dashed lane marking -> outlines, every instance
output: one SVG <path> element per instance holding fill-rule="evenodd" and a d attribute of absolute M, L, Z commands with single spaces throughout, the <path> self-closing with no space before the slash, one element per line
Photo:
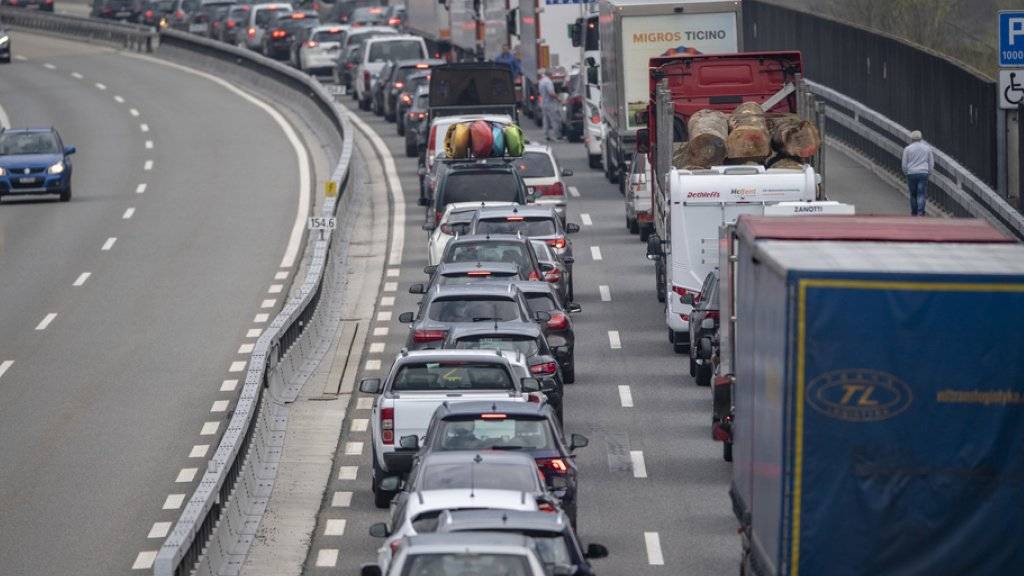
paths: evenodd
<path fill-rule="evenodd" d="M 369 420 L 365 418 L 356 418 L 351 421 L 350 430 L 352 432 L 364 432 L 368 430 Z"/>
<path fill-rule="evenodd" d="M 632 465 L 633 474 L 635 478 L 647 478 L 647 471 L 643 451 L 635 450 L 630 452 L 630 458 Z"/>
<path fill-rule="evenodd" d="M 369 397 L 361 397 L 357 399 L 356 410 L 371 410 L 373 406 L 373 398 Z"/>
<path fill-rule="evenodd" d="M 11 367 L 15 362 L 12 360 L 6 360 L 0 363 L 0 377 L 2 377 Z"/>
<path fill-rule="evenodd" d="M 387 277 L 399 277 L 400 275 L 400 269 L 396 268 L 389 268 L 386 273 Z"/>
<path fill-rule="evenodd" d="M 120 104 L 123 104 L 125 101 L 123 97 L 119 95 L 115 95 L 113 98 L 115 101 L 116 102 Z"/>
<path fill-rule="evenodd" d="M 172 526 L 172 522 L 155 522 L 147 536 L 149 539 L 159 538 L 163 538 L 167 536 Z"/>
<path fill-rule="evenodd" d="M 225 392 L 230 392 L 235 390 L 238 383 L 238 379 L 225 379 L 222 383 L 221 388 L 220 386 L 220 391 Z"/>
<path fill-rule="evenodd" d="M 393 292 L 397 291 L 398 282 L 386 282 L 384 285 L 383 291 L 386 292 Z"/>
<path fill-rule="evenodd" d="M 76 279 L 72 285 L 77 287 L 84 285 L 91 276 L 91 272 L 82 272 Z"/>
<path fill-rule="evenodd" d="M 392 311 L 380 311 L 377 315 L 377 322 L 387 322 L 391 320 L 392 315 Z"/>
<path fill-rule="evenodd" d="M 144 171 L 149 171 L 153 169 L 154 164 L 153 160 L 146 160 L 144 163 L 144 168 L 143 166 Z"/>
<path fill-rule="evenodd" d="M 248 329 L 246 336 L 248 338 L 259 338 L 262 333 L 262 329 L 258 328 Z"/>
<path fill-rule="evenodd" d="M 595 261 L 601 261 L 603 258 L 600 247 L 598 246 L 593 246 L 589 249 L 591 250 L 592 258 Z"/>
<path fill-rule="evenodd" d="M 335 491 L 332 497 L 331 506 L 337 508 L 350 507 L 353 493 L 350 491 Z"/>
<path fill-rule="evenodd" d="M 599 285 L 599 291 L 601 300 L 605 302 L 611 302 L 611 294 L 610 287 L 606 285 Z"/>
<path fill-rule="evenodd" d="M 356 480 L 358 473 L 358 466 L 339 466 L 338 479 L 340 480 Z"/>
<path fill-rule="evenodd" d="M 239 346 L 238 353 L 241 354 L 249 354 L 253 352 L 255 344 L 251 343 L 244 343 Z"/>
<path fill-rule="evenodd" d="M 317 554 L 316 563 L 316 567 L 328 567 L 332 568 L 336 566 L 339 553 L 339 549 L 320 549 Z"/>
<path fill-rule="evenodd" d="M 185 483 L 192 482 L 195 478 L 199 468 L 191 467 L 186 468 L 182 468 L 176 478 L 175 483 Z"/>
<path fill-rule="evenodd" d="M 162 505 L 162 509 L 167 510 L 175 510 L 179 509 L 182 505 L 185 499 L 186 495 L 184 494 L 169 494 L 165 500 L 164 504 Z"/>
<path fill-rule="evenodd" d="M 583 225 L 588 226 L 592 226 L 593 222 L 590 215 L 586 213 L 581 213 L 580 215 L 580 219 Z"/>
<path fill-rule="evenodd" d="M 28 60 L 27 57 L 26 57 L 22 55 L 15 55 L 14 58 L 15 60 L 24 62 Z"/>
<path fill-rule="evenodd" d="M 253 322 L 256 323 L 263 323 L 267 322 L 269 318 L 269 314 L 265 313 L 259 313 L 255 315 Z"/>
<path fill-rule="evenodd" d="M 117 237 L 109 237 L 102 246 L 101 250 L 105 251 L 109 251 L 113 247 L 117 240 Z"/>
<path fill-rule="evenodd" d="M 374 336 L 387 336 L 389 332 L 389 327 L 385 326 L 375 327 L 373 333 Z"/>
<path fill-rule="evenodd" d="M 215 421 L 205 422 L 202 427 L 200 434 L 202 436 L 207 436 L 216 434 L 219 428 L 220 423 Z"/>
<path fill-rule="evenodd" d="M 380 307 L 389 307 L 394 305 L 395 301 L 395 297 L 391 296 L 383 296 L 380 301 Z"/>
<path fill-rule="evenodd" d="M 154 145 L 153 141 L 151 140 L 146 140 L 144 146 L 147 149 L 153 149 Z"/>
<path fill-rule="evenodd" d="M 283 284 L 273 284 L 268 288 L 268 293 L 273 294 L 277 294 L 282 292 L 283 290 Z"/>
<path fill-rule="evenodd" d="M 210 446 L 207 444 L 202 444 L 200 445 L 194 445 L 191 450 L 189 454 L 189 458 L 204 458 L 208 452 Z"/>
<path fill-rule="evenodd" d="M 134 207 L 130 207 L 125 210 L 125 211 L 122 217 L 124 219 L 131 219 L 135 212 L 135 208 Z"/>
<path fill-rule="evenodd" d="M 656 532 L 644 532 L 645 547 L 647 552 L 648 562 L 651 565 L 664 565 L 664 559 L 661 548 L 659 534 Z"/>
<path fill-rule="evenodd" d="M 287 271 L 279 271 L 275 273 L 274 279 L 277 280 L 284 280 L 288 278 L 289 272 Z"/>
<path fill-rule="evenodd" d="M 381 366 L 381 361 L 377 359 L 366 360 L 365 367 L 365 371 L 373 371 L 380 370 Z"/>
<path fill-rule="evenodd" d="M 135 192 L 138 194 L 142 194 L 146 192 L 147 188 L 148 187 L 146 183 L 141 183 L 137 185 Z"/>
<path fill-rule="evenodd" d="M 328 519 L 325 524 L 324 536 L 343 536 L 346 528 L 346 519 Z"/>
<path fill-rule="evenodd" d="M 45 63 L 44 62 L 43 67 L 50 70 L 55 70 L 56 68 L 56 66 L 54 64 L 50 63 Z"/>
<path fill-rule="evenodd" d="M 620 405 L 625 408 L 630 408 L 634 406 L 633 399 L 631 392 L 631 389 L 629 385 L 619 385 L 618 388 L 620 400 Z"/>
<path fill-rule="evenodd" d="M 221 413 L 226 412 L 230 404 L 230 400 L 218 400 L 213 402 L 211 406 L 210 413 Z"/>
<path fill-rule="evenodd" d="M 140 131 L 144 133 L 149 132 L 149 128 L 148 124 L 144 123 L 140 123 Z"/>
<path fill-rule="evenodd" d="M 85 77 L 81 74 L 77 72 L 72 72 L 70 75 L 74 78 L 80 80 L 84 78 Z"/>
<path fill-rule="evenodd" d="M 608 338 L 611 349 L 621 349 L 621 342 L 619 332 L 611 329 L 608 333 Z"/>
<path fill-rule="evenodd" d="M 265 309 L 269 308 L 273 308 L 276 304 L 277 300 L 275 299 L 266 299 L 261 302 L 261 308 Z"/>
<path fill-rule="evenodd" d="M 106 85 L 105 85 L 101 83 L 95 83 L 95 87 L 100 90 L 105 90 L 107 89 Z"/>
<path fill-rule="evenodd" d="M 380 342 L 375 342 L 370 344 L 369 353 L 383 353 L 386 347 L 386 343 Z"/>
<path fill-rule="evenodd" d="M 49 313 L 36 325 L 35 330 L 39 331 L 44 330 L 48 327 L 57 316 L 57 313 Z"/>
<path fill-rule="evenodd" d="M 152 567 L 156 558 L 158 551 L 141 551 L 137 556 L 132 565 L 132 570 L 150 570 Z"/>
<path fill-rule="evenodd" d="M 129 112 L 133 117 L 137 117 L 140 115 L 138 110 L 134 108 L 130 108 L 129 111 Z"/>
<path fill-rule="evenodd" d="M 570 196 L 575 197 L 580 197 L 580 194 L 576 186 L 569 186 L 568 189 Z"/>
<path fill-rule="evenodd" d="M 234 373 L 241 372 L 245 369 L 246 361 L 233 361 L 230 365 L 229 372 Z"/>

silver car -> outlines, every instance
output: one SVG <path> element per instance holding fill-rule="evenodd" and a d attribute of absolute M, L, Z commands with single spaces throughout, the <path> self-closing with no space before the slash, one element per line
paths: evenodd
<path fill-rule="evenodd" d="M 413 574 L 469 574 L 492 575 L 505 574 L 519 576 L 547 576 L 536 543 L 527 536 L 496 532 L 427 534 L 403 538 L 399 543 L 394 559 L 385 572 L 377 565 L 363 565 L 360 576 L 393 576 Z"/>
<path fill-rule="evenodd" d="M 252 50 L 257 51 L 261 49 L 263 37 L 267 27 L 272 21 L 277 13 L 282 12 L 292 12 L 294 7 L 289 3 L 265 3 L 254 5 L 249 13 L 244 32 L 243 38 L 240 44 Z"/>

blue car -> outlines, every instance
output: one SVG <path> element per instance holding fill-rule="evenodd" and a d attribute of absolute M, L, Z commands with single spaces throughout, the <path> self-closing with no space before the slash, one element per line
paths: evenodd
<path fill-rule="evenodd" d="M 56 130 L 52 128 L 40 129 L 11 129 L 0 131 L 0 200 L 9 195 L 57 194 L 63 202 L 70 201 L 72 190 L 71 182 L 72 168 L 70 157 L 76 150 L 74 146 L 64 146 L 60 137 Z"/>

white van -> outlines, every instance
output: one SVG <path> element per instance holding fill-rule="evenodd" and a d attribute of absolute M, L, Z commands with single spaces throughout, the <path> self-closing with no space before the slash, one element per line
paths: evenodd
<path fill-rule="evenodd" d="M 352 80 L 360 109 L 369 110 L 372 94 L 380 73 L 387 61 L 396 60 L 405 60 L 426 59 L 428 54 L 425 42 L 421 37 L 406 35 L 395 35 L 378 37 L 367 40 L 362 51 L 361 61 Z"/>

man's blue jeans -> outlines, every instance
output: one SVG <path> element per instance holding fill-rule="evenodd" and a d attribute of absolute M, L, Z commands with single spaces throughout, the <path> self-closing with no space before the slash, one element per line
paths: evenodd
<path fill-rule="evenodd" d="M 912 216 L 924 216 L 926 213 L 926 195 L 929 175 L 925 174 L 909 174 L 907 178 L 909 188 L 911 213 Z"/>

